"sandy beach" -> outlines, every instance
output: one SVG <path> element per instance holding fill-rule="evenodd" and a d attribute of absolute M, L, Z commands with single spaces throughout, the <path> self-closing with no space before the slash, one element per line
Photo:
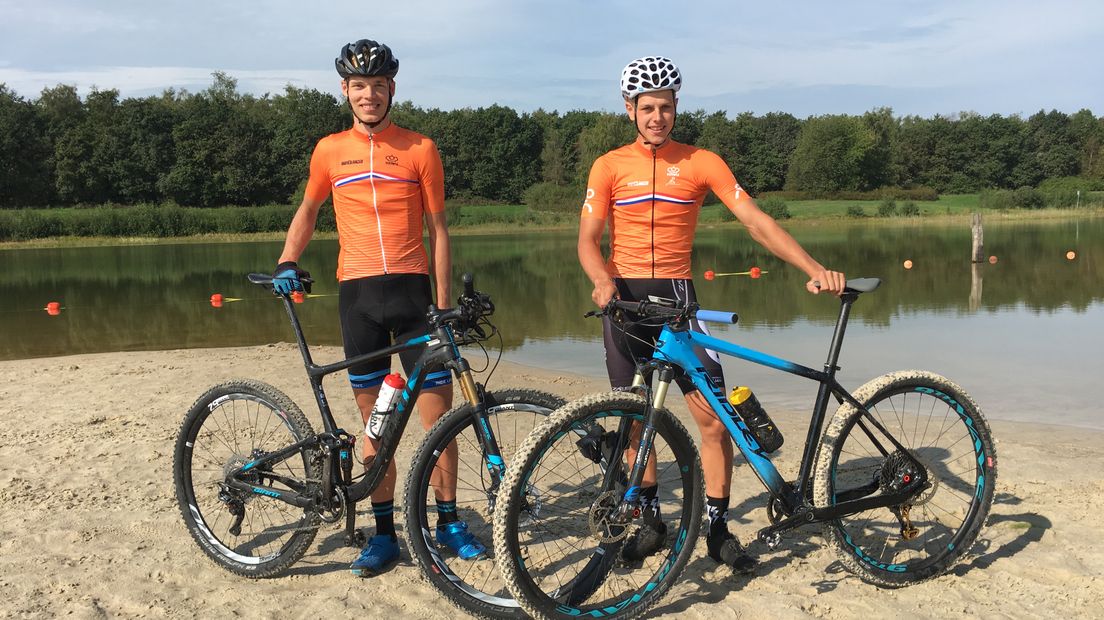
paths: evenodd
<path fill-rule="evenodd" d="M 256 378 L 276 386 L 299 403 L 317 430 L 320 426 L 295 346 L 283 344 L 257 347 L 98 354 L 0 362 L 0 507 L 0 617 L 38 618 L 195 617 L 318 617 L 324 615 L 401 618 L 464 617 L 425 582 L 409 556 L 385 575 L 362 581 L 345 570 L 356 551 L 340 545 L 341 531 L 324 526 L 307 556 L 284 577 L 255 581 L 233 576 L 209 562 L 189 536 L 178 512 L 172 484 L 173 445 L 180 423 L 196 397 L 212 384 L 235 378 Z M 1000 457 L 996 500 L 974 554 L 946 575 L 911 588 L 886 591 L 864 583 L 844 571 L 814 530 L 801 530 L 775 550 L 765 552 L 754 577 L 736 577 L 698 553 L 672 592 L 651 612 L 654 617 L 705 618 L 804 618 L 975 617 L 979 618 L 1100 617 L 1104 604 L 1104 479 L 1104 432 L 1002 421 L 999 412 L 987 411 Z M 570 398 L 607 388 L 603 378 L 566 375 L 504 362 L 489 383 L 489 388 L 536 387 Z M 735 468 L 732 530 L 746 541 L 767 522 L 759 481 L 742 465 Z M 780 468 L 796 468 L 806 414 L 778 411 L 764 403 L 788 437 Z M 343 374 L 325 383 L 338 420 L 351 428 L 360 428 Z M 400 481 L 422 431 L 412 422 L 398 457 Z M 315 360 L 330 361 L 341 355 L 335 347 L 317 347 Z"/>

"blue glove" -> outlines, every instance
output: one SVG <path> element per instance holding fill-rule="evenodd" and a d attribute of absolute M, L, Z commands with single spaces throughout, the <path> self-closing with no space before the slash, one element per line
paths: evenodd
<path fill-rule="evenodd" d="M 310 279 L 310 273 L 299 268 L 296 262 L 292 261 L 287 261 L 279 264 L 276 268 L 273 275 L 273 286 L 276 293 L 286 295 L 294 291 L 305 291 L 303 279 Z"/>

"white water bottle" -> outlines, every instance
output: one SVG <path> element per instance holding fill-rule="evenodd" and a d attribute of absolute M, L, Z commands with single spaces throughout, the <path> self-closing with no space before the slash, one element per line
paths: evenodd
<path fill-rule="evenodd" d="M 388 416 L 392 411 L 404 385 L 404 379 L 398 373 L 391 373 L 386 376 L 380 387 L 377 399 L 365 428 L 365 434 L 372 439 L 379 439 Z"/>

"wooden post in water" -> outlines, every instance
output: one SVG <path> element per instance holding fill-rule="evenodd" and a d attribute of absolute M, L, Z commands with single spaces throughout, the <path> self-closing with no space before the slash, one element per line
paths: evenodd
<path fill-rule="evenodd" d="M 972 218 L 972 244 L 971 263 L 984 263 L 983 232 L 981 213 L 973 213 Z"/>
<path fill-rule="evenodd" d="M 969 310 L 973 312 L 977 311 L 981 306 L 982 298 L 983 282 L 982 265 L 977 262 L 971 263 L 971 286 L 969 300 Z"/>

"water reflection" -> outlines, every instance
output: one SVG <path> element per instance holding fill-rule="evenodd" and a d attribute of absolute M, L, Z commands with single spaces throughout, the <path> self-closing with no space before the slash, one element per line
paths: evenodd
<path fill-rule="evenodd" d="M 883 287 L 856 304 L 843 357 L 845 379 L 856 384 L 885 369 L 920 366 L 983 383 L 988 396 L 1020 410 L 1025 400 L 1007 395 L 1010 384 L 1043 385 L 1051 400 L 1041 400 L 1031 408 L 1059 406 L 1068 417 L 1070 407 L 1095 420 L 1086 369 L 1098 366 L 1103 345 L 1100 298 L 1104 295 L 1104 219 L 1074 221 L 986 222 L 985 253 L 999 257 L 996 264 L 971 265 L 969 223 L 940 226 L 905 224 L 847 224 L 795 227 L 792 232 L 816 258 L 851 275 L 883 278 Z M 0 360 L 91 352 L 247 345 L 290 340 L 290 332 L 278 302 L 246 282 L 244 273 L 271 269 L 282 243 L 234 243 L 0 251 L 3 331 Z M 454 238 L 454 273 L 474 272 L 478 288 L 493 295 L 508 358 L 540 366 L 603 373 L 598 322 L 581 318 L 590 307 L 589 284 L 576 263 L 573 232 Z M 740 312 L 740 325 L 719 331 L 746 344 L 819 368 L 838 306 L 829 299 L 804 293 L 803 275 L 772 258 L 734 225 L 700 231 L 694 259 L 702 305 Z M 336 242 L 315 241 L 300 262 L 318 277 L 314 298 L 299 306 L 306 333 L 313 343 L 340 344 L 336 313 Z M 740 366 L 726 372 L 771 397 L 811 400 L 794 381 Z M 699 276 L 707 269 L 742 272 L 752 265 L 771 272 L 762 278 L 727 277 L 708 282 Z M 213 292 L 240 299 L 215 310 L 208 301 Z M 42 309 L 52 300 L 63 306 L 60 316 L 50 316 Z M 1065 260 L 1067 250 L 1077 251 L 1076 261 Z"/>

